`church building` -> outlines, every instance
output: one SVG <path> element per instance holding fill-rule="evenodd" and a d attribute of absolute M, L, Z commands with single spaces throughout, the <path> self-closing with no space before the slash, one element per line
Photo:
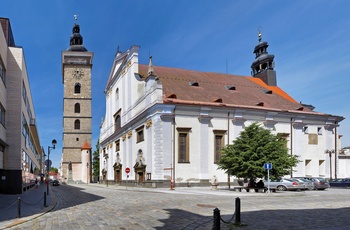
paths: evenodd
<path fill-rule="evenodd" d="M 61 164 L 61 177 L 64 182 L 78 182 L 89 183 L 91 176 L 91 156 L 92 122 L 92 112 L 91 79 L 91 75 L 93 52 L 89 52 L 83 45 L 83 38 L 80 33 L 80 26 L 75 22 L 70 40 L 70 45 L 68 49 L 62 52 L 62 82 L 64 86 L 63 111 L 63 146 Z"/>
<path fill-rule="evenodd" d="M 278 87 L 274 61 L 274 55 L 267 53 L 268 43 L 263 41 L 259 33 L 259 40 L 254 50 L 255 58 L 251 66 L 253 76 L 240 76 L 231 74 L 204 72 L 153 65 L 153 61 L 151 56 L 148 64 L 139 64 L 138 58 L 139 46 L 133 46 L 124 52 L 117 51 L 105 89 L 106 101 L 106 111 L 100 130 L 100 175 L 101 181 L 120 184 L 127 180 L 150 187 L 168 187 L 172 180 L 176 186 L 201 185 L 208 185 L 212 177 L 217 176 L 219 183 L 233 181 L 235 177 L 230 177 L 217 167 L 221 148 L 235 140 L 243 129 L 254 122 L 259 123 L 276 134 L 281 134 L 286 138 L 290 154 L 299 156 L 300 163 L 293 169 L 293 176 L 310 176 L 331 177 L 330 164 L 335 170 L 337 162 L 331 162 L 324 150 L 334 148 L 336 153 L 340 149 L 337 131 L 339 124 L 344 118 L 340 116 L 316 112 L 312 106 L 299 103 Z M 128 174 L 126 168 L 132 169 Z M 333 173 L 338 173 L 339 167 Z"/>

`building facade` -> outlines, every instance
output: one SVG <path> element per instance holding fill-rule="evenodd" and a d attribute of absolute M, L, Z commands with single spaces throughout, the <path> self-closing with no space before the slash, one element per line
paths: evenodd
<path fill-rule="evenodd" d="M 67 182 L 85 182 L 90 180 L 90 171 L 86 174 L 86 170 L 91 164 L 91 149 L 92 123 L 92 110 L 91 103 L 92 99 L 91 92 L 91 74 L 93 53 L 88 51 L 83 45 L 83 39 L 80 33 L 80 28 L 75 22 L 70 40 L 70 45 L 68 49 L 62 52 L 62 81 L 64 85 L 63 112 L 63 145 L 61 165 L 61 180 Z"/>
<path fill-rule="evenodd" d="M 41 147 L 36 123 L 36 119 L 26 66 L 23 48 L 15 45 L 9 18 L 0 18 L 1 25 L 0 34 L 0 193 L 19 194 L 33 186 L 33 181 L 39 176 L 44 173 L 43 160 L 43 151 Z"/>
<path fill-rule="evenodd" d="M 148 65 L 139 64 L 138 59 L 139 46 L 133 46 L 125 52 L 117 52 L 105 89 L 106 99 L 106 113 L 100 129 L 100 176 L 102 181 L 118 183 L 128 180 L 147 186 L 168 186 L 171 180 L 178 186 L 206 184 L 215 176 L 222 182 L 232 181 L 235 177 L 230 177 L 221 170 L 217 170 L 217 163 L 220 157 L 220 149 L 235 140 L 244 128 L 254 122 L 258 122 L 275 134 L 282 134 L 287 140 L 290 155 L 298 155 L 301 162 L 293 169 L 293 176 L 314 176 L 329 177 L 336 172 L 331 172 L 329 165 L 337 163 L 330 160 L 324 151 L 332 148 L 339 152 L 337 128 L 343 117 L 314 111 L 312 106 L 299 103 L 277 86 L 276 73 L 274 69 L 274 56 L 267 53 L 268 43 L 261 40 L 261 34 L 259 34 L 259 41 L 254 50 L 256 57 L 252 64 L 252 76 L 240 76 L 196 71 L 165 67 L 154 66 L 151 57 Z M 131 168 L 130 173 L 126 173 L 125 168 Z"/>

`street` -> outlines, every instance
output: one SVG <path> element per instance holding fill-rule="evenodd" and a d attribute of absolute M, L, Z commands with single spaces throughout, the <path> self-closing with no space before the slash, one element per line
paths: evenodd
<path fill-rule="evenodd" d="M 10 229 L 140 229 L 211 229 L 213 221 L 213 211 L 216 207 L 220 210 L 223 220 L 229 220 L 234 212 L 236 196 L 241 198 L 241 221 L 244 226 L 240 227 L 231 225 L 232 229 L 346 229 L 350 224 L 349 212 L 350 200 L 350 190 L 344 189 L 329 189 L 325 191 L 287 192 L 281 192 L 268 194 L 264 193 L 251 193 L 230 191 L 224 188 L 214 191 L 207 187 L 203 188 L 193 188 L 157 189 L 133 188 L 122 186 L 90 184 L 88 185 L 63 185 L 51 187 L 52 195 L 56 196 L 58 203 L 52 211 L 25 223 L 16 226 Z M 221 229 L 231 229 L 228 225 L 221 222 Z"/>

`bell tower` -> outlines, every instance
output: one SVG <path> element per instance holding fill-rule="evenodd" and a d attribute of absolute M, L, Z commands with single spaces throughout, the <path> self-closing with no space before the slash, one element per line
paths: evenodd
<path fill-rule="evenodd" d="M 251 66 L 252 70 L 252 76 L 255 77 L 259 78 L 265 83 L 270 86 L 275 86 L 277 85 L 276 76 L 276 72 L 274 69 L 274 55 L 268 54 L 267 50 L 268 44 L 267 42 L 263 42 L 262 39 L 262 35 L 259 29 L 258 38 L 258 43 L 255 47 L 254 52 L 256 56 L 256 57 Z"/>
<path fill-rule="evenodd" d="M 84 182 L 83 174 L 83 170 L 86 170 L 86 164 L 91 165 L 91 156 L 87 159 L 82 159 L 81 150 L 83 146 L 87 144 L 91 147 L 92 131 L 92 113 L 91 76 L 93 52 L 89 52 L 83 45 L 83 38 L 80 33 L 80 27 L 77 23 L 77 17 L 75 16 L 76 21 L 73 27 L 72 34 L 70 37 L 70 45 L 68 49 L 62 52 L 62 82 L 64 86 L 63 105 L 63 144 L 61 166 L 61 170 L 62 180 L 66 182 Z M 84 160 L 85 165 L 81 165 Z"/>

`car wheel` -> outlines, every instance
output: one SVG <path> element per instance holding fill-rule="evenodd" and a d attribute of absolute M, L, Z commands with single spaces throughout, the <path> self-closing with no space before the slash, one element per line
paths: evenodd
<path fill-rule="evenodd" d="M 285 191 L 288 189 L 284 186 L 282 185 L 278 185 L 280 186 L 277 186 L 277 190 L 280 191 Z"/>
<path fill-rule="evenodd" d="M 347 189 L 350 189 L 350 185 L 349 186 L 348 184 Z"/>

